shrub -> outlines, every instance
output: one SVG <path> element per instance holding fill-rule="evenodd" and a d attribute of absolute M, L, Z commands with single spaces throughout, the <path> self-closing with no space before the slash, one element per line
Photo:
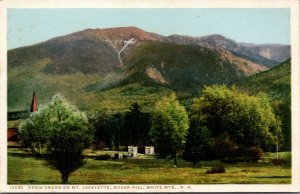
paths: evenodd
<path fill-rule="evenodd" d="M 97 140 L 93 142 L 92 148 L 93 150 L 104 149 L 106 146 L 105 142 L 98 140 Z"/>
<path fill-rule="evenodd" d="M 233 141 L 229 139 L 222 139 L 220 138 L 216 140 L 215 147 L 215 153 L 218 158 L 226 158 L 235 157 L 236 153 L 236 147 Z"/>
<path fill-rule="evenodd" d="M 107 160 L 111 158 L 112 157 L 108 154 L 103 154 L 101 155 L 95 156 L 95 160 Z"/>
<path fill-rule="evenodd" d="M 272 163 L 275 165 L 283 165 L 284 161 L 283 159 L 272 159 Z"/>
<path fill-rule="evenodd" d="M 254 146 L 252 147 L 247 150 L 247 154 L 246 154 L 250 161 L 254 161 L 256 162 L 262 158 L 264 154 L 263 150 L 259 147 L 256 147 Z"/>
<path fill-rule="evenodd" d="M 207 174 L 221 173 L 225 173 L 225 167 L 220 165 L 219 166 L 215 166 L 211 168 L 211 169 L 207 171 Z"/>
<path fill-rule="evenodd" d="M 291 166 L 291 158 L 286 158 L 282 159 L 284 158 L 281 158 L 277 159 L 272 159 L 272 163 L 275 165 L 284 166 Z"/>

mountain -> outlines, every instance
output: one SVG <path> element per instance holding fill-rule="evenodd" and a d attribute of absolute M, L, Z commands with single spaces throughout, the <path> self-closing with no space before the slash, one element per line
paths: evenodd
<path fill-rule="evenodd" d="M 258 45 L 260 44 L 239 43 L 233 40 L 227 38 L 221 35 L 216 34 L 212 35 L 200 37 L 193 37 L 176 35 L 172 35 L 168 37 L 170 42 L 174 42 L 180 44 L 194 45 L 198 45 L 208 47 L 215 47 L 222 48 L 231 52 L 236 55 L 254 62 L 265 65 L 269 67 L 273 67 L 283 62 L 291 57 L 291 50 L 289 45 L 271 44 L 264 44 Z"/>
<path fill-rule="evenodd" d="M 43 70 L 46 73 L 50 73 L 61 74 L 81 72 L 84 73 L 98 73 L 102 75 L 113 72 L 123 66 L 122 65 L 121 56 L 126 53 L 125 48 L 129 48 L 137 42 L 148 40 L 158 41 L 164 38 L 162 36 L 152 33 L 146 32 L 134 27 L 123 27 L 125 28 L 101 29 L 89 29 L 52 39 L 42 43 L 31 46 L 10 50 L 8 52 L 8 60 L 9 68 L 19 66 L 23 66 L 29 63 L 33 63 L 41 59 L 46 58 L 51 60 Z"/>
<path fill-rule="evenodd" d="M 132 103 L 137 102 L 150 110 L 154 102 L 173 91 L 181 97 L 191 97 L 198 94 L 202 86 L 217 83 L 229 84 L 268 69 L 265 65 L 256 62 L 233 52 L 234 48 L 229 45 L 225 46 L 203 44 L 208 39 L 175 35 L 166 37 L 161 35 L 144 31 L 135 27 L 123 27 L 119 28 L 99 29 L 88 29 L 52 39 L 35 45 L 8 50 L 8 111 L 14 111 L 23 110 L 29 107 L 32 91 L 36 91 L 39 105 L 48 102 L 53 95 L 58 92 L 62 93 L 71 103 L 83 110 L 94 112 L 98 110 L 113 111 L 126 111 Z M 195 41 L 200 41 L 196 45 Z"/>
<path fill-rule="evenodd" d="M 268 59 L 281 63 L 285 61 L 291 57 L 291 49 L 289 45 L 273 44 L 264 44 L 258 45 L 246 43 L 240 43 L 240 45 L 252 50 L 261 56 L 262 56 Z"/>
<path fill-rule="evenodd" d="M 169 87 L 175 90 L 184 91 L 197 94 L 202 86 L 214 83 L 231 83 L 242 78 L 267 69 L 265 66 L 259 65 L 235 56 L 226 51 L 217 49 L 208 49 L 200 46 L 180 45 L 162 42 L 145 42 L 132 50 L 132 51 L 124 60 L 127 65 L 126 72 L 128 74 L 126 77 L 126 83 L 139 81 L 144 83 L 147 82 L 158 83 Z"/>
<path fill-rule="evenodd" d="M 291 90 L 291 61 L 290 59 L 273 68 L 267 71 L 262 72 L 244 79 L 244 80 L 237 83 L 236 84 L 239 89 L 240 87 L 240 90 L 245 91 L 252 94 L 256 94 L 261 91 L 267 93 L 269 97 L 273 100 L 280 100 L 290 98 Z"/>
<path fill-rule="evenodd" d="M 51 63 L 47 64 L 44 70 L 47 73 L 55 73 L 59 74 L 80 72 L 87 73 L 96 73 L 105 74 L 113 72 L 123 66 L 122 58 L 134 47 L 145 41 L 156 41 L 187 45 L 198 45 L 204 47 L 217 47 L 231 52 L 235 55 L 253 62 L 267 66 L 272 67 L 289 58 L 290 58 L 290 46 L 286 45 L 258 45 L 242 43 L 238 43 L 220 35 L 213 35 L 202 37 L 193 37 L 176 35 L 172 35 L 167 37 L 157 34 L 144 31 L 135 27 L 122 27 L 118 28 L 98 29 L 89 29 L 74 33 L 65 36 L 54 38 L 45 42 L 36 45 L 14 49 L 8 51 L 8 61 L 9 67 L 24 65 L 26 63 L 33 63 L 42 58 L 47 58 L 51 59 Z"/>

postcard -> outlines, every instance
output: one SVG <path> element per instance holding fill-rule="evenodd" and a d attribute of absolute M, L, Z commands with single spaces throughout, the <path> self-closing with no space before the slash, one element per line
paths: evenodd
<path fill-rule="evenodd" d="M 0 5 L 0 100 L 1 114 L 0 191 L 10 193 L 27 192 L 31 193 L 48 192 L 241 192 L 300 192 L 300 119 L 299 0 L 232 0 L 228 1 L 210 0 L 165 1 L 153 0 L 73 0 L 1 0 Z"/>

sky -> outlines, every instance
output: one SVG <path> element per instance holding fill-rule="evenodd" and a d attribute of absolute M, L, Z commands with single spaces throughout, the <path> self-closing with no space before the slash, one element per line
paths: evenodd
<path fill-rule="evenodd" d="M 220 34 L 238 42 L 243 42 L 261 44 L 269 43 L 286 44 L 290 44 L 290 9 L 286 8 L 262 8 L 258 9 L 248 8 L 203 8 L 165 9 L 167 8 L 147 9 L 136 8 L 128 9 L 121 9 L 104 8 L 100 9 L 8 9 L 7 21 L 8 49 L 35 44 L 55 37 L 64 35 L 89 28 L 106 28 L 128 26 L 135 26 L 149 32 L 153 32 L 163 35 L 169 35 L 174 34 L 194 36 L 201 36 L 213 34 Z"/>

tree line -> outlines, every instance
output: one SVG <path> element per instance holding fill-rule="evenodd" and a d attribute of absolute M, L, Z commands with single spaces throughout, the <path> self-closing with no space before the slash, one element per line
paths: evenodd
<path fill-rule="evenodd" d="M 195 165 L 200 161 L 218 158 L 228 160 L 233 157 L 240 156 L 253 152 L 258 153 L 262 151 L 280 151 L 284 139 L 281 128 L 281 121 L 274 113 L 267 96 L 263 93 L 253 96 L 241 93 L 234 87 L 229 88 L 223 85 L 213 85 L 204 88 L 200 97 L 194 99 L 189 113 L 180 103 L 175 94 L 168 95 L 155 104 L 151 113 L 143 112 L 141 107 L 136 103 L 131 106 L 128 112 L 121 114 L 110 115 L 103 113 L 88 117 L 74 107 L 69 105 L 61 95 L 55 95 L 50 103 L 31 115 L 29 119 L 20 124 L 20 135 L 23 145 L 31 150 L 35 155 L 44 157 L 52 167 L 60 171 L 63 183 L 67 182 L 69 174 L 83 164 L 82 151 L 94 142 L 94 146 L 100 148 L 109 147 L 118 151 L 121 146 L 134 145 L 141 147 L 147 145 L 154 145 L 158 157 L 170 157 L 174 159 L 174 164 L 177 165 L 177 155 L 181 156 Z"/>
<path fill-rule="evenodd" d="M 106 146 L 118 149 L 120 145 L 135 145 L 140 147 L 154 143 L 157 154 L 161 157 L 173 156 L 176 164 L 176 156 L 178 152 L 183 153 L 184 158 L 191 161 L 195 164 L 202 159 L 225 158 L 229 156 L 235 156 L 242 155 L 250 149 L 254 149 L 268 151 L 276 151 L 281 150 L 284 140 L 279 117 L 275 115 L 269 99 L 264 93 L 260 93 L 256 96 L 252 96 L 239 92 L 235 87 L 229 88 L 225 86 L 210 86 L 204 88 L 200 97 L 194 99 L 189 114 L 186 110 L 180 103 L 174 94 L 168 96 L 157 102 L 152 113 L 144 113 L 139 105 L 135 103 L 130 107 L 130 111 L 123 115 L 119 114 L 109 116 L 105 115 L 99 115 L 91 120 L 96 130 L 96 139 L 103 143 L 102 146 Z"/>

